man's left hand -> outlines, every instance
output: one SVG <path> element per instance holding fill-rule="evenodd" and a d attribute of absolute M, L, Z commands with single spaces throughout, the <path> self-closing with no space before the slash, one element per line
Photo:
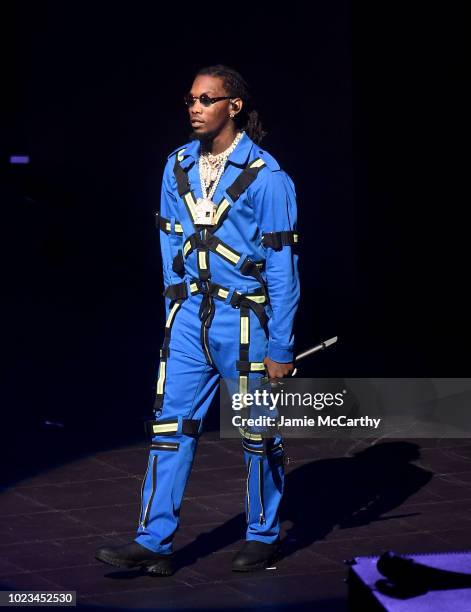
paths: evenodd
<path fill-rule="evenodd" d="M 268 374 L 268 378 L 281 378 L 289 376 L 294 369 L 294 363 L 282 363 L 274 361 L 267 356 L 263 361 L 267 369 Z"/>

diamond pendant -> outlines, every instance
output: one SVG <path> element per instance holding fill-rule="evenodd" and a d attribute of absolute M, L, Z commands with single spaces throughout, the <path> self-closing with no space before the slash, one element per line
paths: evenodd
<path fill-rule="evenodd" d="M 217 206 L 213 201 L 207 198 L 197 198 L 196 205 L 196 215 L 194 223 L 200 225 L 215 225 L 215 218 Z"/>

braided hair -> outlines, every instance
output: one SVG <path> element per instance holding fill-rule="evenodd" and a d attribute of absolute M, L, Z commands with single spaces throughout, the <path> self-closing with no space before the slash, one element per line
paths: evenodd
<path fill-rule="evenodd" d="M 252 98 L 250 93 L 248 84 L 239 73 L 225 65 L 217 64 L 199 70 L 196 76 L 204 75 L 208 76 L 219 77 L 223 80 L 224 86 L 229 96 L 236 98 L 241 98 L 243 102 L 243 106 L 240 112 L 234 117 L 234 121 L 238 129 L 245 130 L 250 138 L 256 143 L 259 144 L 267 132 L 263 130 L 262 124 L 257 110 L 253 108 Z"/>

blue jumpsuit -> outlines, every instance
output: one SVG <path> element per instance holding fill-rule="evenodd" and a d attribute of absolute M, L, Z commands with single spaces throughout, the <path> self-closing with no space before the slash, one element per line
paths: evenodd
<path fill-rule="evenodd" d="M 283 363 L 292 362 L 294 344 L 293 325 L 300 295 L 296 227 L 297 215 L 295 190 L 292 180 L 279 166 L 273 157 L 263 150 L 245 132 L 229 158 L 212 200 L 218 204 L 215 227 L 194 224 L 195 199 L 202 197 L 198 163 L 200 144 L 196 139 L 170 153 L 163 175 L 160 210 L 157 215 L 162 255 L 166 320 L 164 341 L 160 354 L 154 410 L 156 419 L 146 424 L 151 442 L 147 470 L 142 485 L 140 514 L 136 542 L 155 552 L 167 555 L 172 552 L 172 539 L 178 527 L 181 503 L 205 416 L 219 385 L 220 377 L 238 380 L 240 392 L 247 390 L 248 380 L 264 376 L 264 356 Z M 242 434 L 242 445 L 247 472 L 246 497 L 247 539 L 272 544 L 279 536 L 279 507 L 284 487 L 283 446 L 280 435 L 264 440 L 259 434 Z"/>

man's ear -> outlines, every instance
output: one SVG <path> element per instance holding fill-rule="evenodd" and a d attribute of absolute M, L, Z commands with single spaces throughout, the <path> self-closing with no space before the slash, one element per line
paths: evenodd
<path fill-rule="evenodd" d="M 240 98 L 235 98 L 232 100 L 230 100 L 230 103 L 233 109 L 236 110 L 240 111 L 242 109 L 243 103 L 242 99 Z"/>

